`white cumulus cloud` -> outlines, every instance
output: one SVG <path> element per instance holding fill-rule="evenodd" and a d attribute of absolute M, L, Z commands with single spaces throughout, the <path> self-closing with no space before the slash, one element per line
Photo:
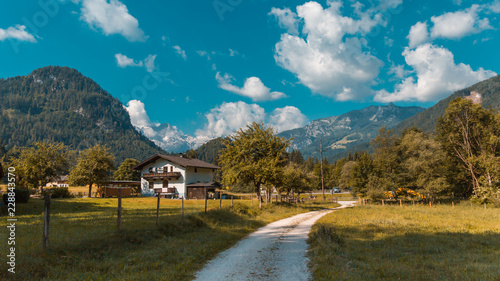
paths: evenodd
<path fill-rule="evenodd" d="M 315 92 L 328 97 L 333 97 L 339 100 L 354 100 L 372 94 L 370 87 L 379 73 L 379 69 L 384 64 L 379 59 L 364 50 L 366 42 L 363 37 L 378 25 L 384 25 L 381 14 L 374 9 L 361 12 L 362 6 L 357 5 L 355 9 L 356 18 L 342 16 L 340 9 L 342 4 L 338 2 L 328 1 L 329 8 L 324 9 L 319 3 L 311 1 L 297 7 L 297 18 L 303 23 L 302 36 L 290 34 L 282 34 L 281 39 L 275 46 L 275 60 L 278 65 L 296 75 L 300 82 Z M 279 22 L 284 26 L 289 26 L 291 20 L 289 16 L 285 22 Z M 388 1 L 386 5 L 393 6 L 396 1 Z"/>
<path fill-rule="evenodd" d="M 0 28 L 0 41 L 4 41 L 8 39 L 13 39 L 21 41 L 25 41 L 33 43 L 37 42 L 33 35 L 26 31 L 26 26 L 22 25 L 16 25 L 16 26 L 5 29 Z"/>
<path fill-rule="evenodd" d="M 293 106 L 287 106 L 282 108 L 278 108 L 273 111 L 269 117 L 268 123 L 275 129 L 279 132 L 283 132 L 284 131 L 302 127 L 306 125 L 308 121 L 306 116 L 297 108 Z"/>
<path fill-rule="evenodd" d="M 81 8 L 81 19 L 87 23 L 92 28 L 100 29 L 105 35 L 118 34 L 122 35 L 128 40 L 132 42 L 137 41 L 145 41 L 147 37 L 139 26 L 138 20 L 130 14 L 126 6 L 121 2 L 117 0 L 81 0 L 82 7 Z"/>
<path fill-rule="evenodd" d="M 206 114 L 207 122 L 203 129 L 197 130 L 195 134 L 198 138 L 204 138 L 208 140 L 218 137 L 225 136 L 232 133 L 237 130 L 253 122 L 259 122 L 265 120 L 265 110 L 257 104 L 250 104 L 240 101 L 238 102 L 232 102 L 224 103 L 220 106 L 212 109 Z"/>
<path fill-rule="evenodd" d="M 413 48 L 421 44 L 429 41 L 430 39 L 427 23 L 425 22 L 418 22 L 410 28 L 410 31 L 408 36 L 407 37 L 409 40 L 409 48 Z"/>
<path fill-rule="evenodd" d="M 455 91 L 462 89 L 482 80 L 495 76 L 495 72 L 481 68 L 474 71 L 470 66 L 462 63 L 456 64 L 452 53 L 448 49 L 427 43 L 419 46 L 414 49 L 406 48 L 403 53 L 407 65 L 413 68 L 416 75 L 405 78 L 401 83 L 395 86 L 395 91 L 391 93 L 384 90 L 377 92 L 374 100 L 382 102 L 407 101 L 437 101 L 449 95 Z"/>
<path fill-rule="evenodd" d="M 147 71 L 149 72 L 153 72 L 155 69 L 155 64 L 154 62 L 156 58 L 156 55 L 148 55 L 148 56 L 144 61 L 144 65 Z"/>
<path fill-rule="evenodd" d="M 132 59 L 127 57 L 127 56 L 120 53 L 114 55 L 117 61 L 117 65 L 122 68 L 124 68 L 128 66 L 132 66 L 141 67 L 143 66 L 143 62 L 141 61 L 135 61 Z"/>
<path fill-rule="evenodd" d="M 248 97 L 255 101 L 261 101 L 274 100 L 286 97 L 285 93 L 275 91 L 271 92 L 270 88 L 266 87 L 258 77 L 250 77 L 246 79 L 242 88 L 236 86 L 231 84 L 234 79 L 231 75 L 226 73 L 222 77 L 218 71 L 216 74 L 216 79 L 219 84 L 219 88 L 232 92 L 239 95 Z"/>
<path fill-rule="evenodd" d="M 148 55 L 148 57 L 143 60 L 138 61 L 128 57 L 127 56 L 120 53 L 116 54 L 115 53 L 116 62 L 117 60 L 117 65 L 122 68 L 129 67 L 127 66 L 138 67 L 145 67 L 148 72 L 152 72 L 155 70 L 155 66 L 154 62 L 157 55 Z"/>
<path fill-rule="evenodd" d="M 431 30 L 431 36 L 434 38 L 438 38 L 459 39 L 471 34 L 478 33 L 484 30 L 492 28 L 489 22 L 488 18 L 480 18 L 478 14 L 479 10 L 483 8 L 476 4 L 467 9 L 455 12 L 451 12 L 438 16 L 431 17 L 431 20 L 434 24 Z"/>
<path fill-rule="evenodd" d="M 298 35 L 299 31 L 298 30 L 298 19 L 297 14 L 293 12 L 288 8 L 281 9 L 273 7 L 269 13 L 268 15 L 271 15 L 276 17 L 280 26 L 283 28 L 287 29 L 287 32 L 291 34 Z"/>

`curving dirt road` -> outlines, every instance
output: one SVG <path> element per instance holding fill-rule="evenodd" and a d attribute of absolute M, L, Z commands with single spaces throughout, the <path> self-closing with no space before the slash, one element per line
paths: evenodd
<path fill-rule="evenodd" d="M 343 205 L 336 209 L 317 211 L 301 214 L 269 224 L 259 229 L 238 243 L 233 247 L 221 253 L 196 274 L 196 280 L 206 281 L 213 280 L 307 280 L 311 278 L 308 268 L 308 259 L 306 255 L 308 234 L 313 224 L 321 217 L 337 209 L 348 207 L 353 205 L 356 201 L 338 202 Z"/>

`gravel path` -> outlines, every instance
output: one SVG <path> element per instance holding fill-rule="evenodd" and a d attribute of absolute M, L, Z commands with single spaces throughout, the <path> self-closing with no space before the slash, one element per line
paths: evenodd
<path fill-rule="evenodd" d="M 261 228 L 236 244 L 235 246 L 221 253 L 196 274 L 196 280 L 208 281 L 213 280 L 296 280 L 307 280 L 311 278 L 308 268 L 308 259 L 306 255 L 308 234 L 313 224 L 321 217 L 337 209 L 348 207 L 355 203 L 354 201 L 339 202 L 343 206 L 335 209 L 310 212 L 298 215 L 271 223 Z"/>

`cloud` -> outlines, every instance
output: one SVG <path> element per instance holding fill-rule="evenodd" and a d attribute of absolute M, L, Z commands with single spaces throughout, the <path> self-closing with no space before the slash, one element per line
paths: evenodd
<path fill-rule="evenodd" d="M 228 135 L 241 128 L 253 122 L 259 122 L 265 120 L 265 110 L 257 104 L 250 104 L 240 101 L 238 102 L 234 102 L 224 103 L 220 106 L 212 109 L 205 115 L 208 123 L 201 129 L 197 130 L 195 134 L 198 138 L 210 140 L 214 138 Z"/>
<path fill-rule="evenodd" d="M 146 41 L 147 37 L 139 26 L 138 20 L 129 14 L 127 7 L 124 4 L 117 0 L 81 0 L 81 20 L 85 21 L 91 28 L 100 29 L 105 35 L 118 34 L 122 35 L 128 40 L 132 42 L 139 41 Z"/>
<path fill-rule="evenodd" d="M 114 55 L 117 61 L 118 66 L 122 68 L 124 68 L 128 66 L 132 66 L 141 67 L 143 66 L 143 62 L 141 61 L 136 62 L 132 59 L 120 53 Z"/>
<path fill-rule="evenodd" d="M 270 116 L 268 121 L 270 125 L 279 132 L 283 132 L 284 131 L 302 127 L 306 125 L 308 121 L 306 116 L 297 108 L 292 106 L 287 106 L 283 108 L 278 108 L 273 111 Z"/>
<path fill-rule="evenodd" d="M 130 100 L 125 108 L 129 114 L 130 116 L 131 122 L 133 126 L 139 128 L 150 127 L 152 124 L 146 112 L 144 103 L 138 100 Z"/>
<path fill-rule="evenodd" d="M 157 55 L 149 55 L 144 61 L 144 66 L 145 66 L 147 71 L 149 72 L 153 72 L 155 70 L 155 66 L 154 62 Z"/>
<path fill-rule="evenodd" d="M 409 48 L 413 48 L 423 43 L 428 42 L 430 38 L 428 30 L 428 27 L 426 22 L 418 22 L 410 28 L 410 31 L 408 36 L 407 37 L 409 41 Z"/>
<path fill-rule="evenodd" d="M 185 134 L 176 127 L 166 123 L 161 124 L 159 123 L 152 123 L 145 109 L 144 103 L 138 100 L 130 100 L 125 108 L 129 114 L 133 126 L 144 134 L 144 135 L 166 151 L 182 152 L 192 148 L 196 142 L 193 137 Z"/>
<path fill-rule="evenodd" d="M 165 123 L 152 123 L 145 109 L 144 103 L 138 100 L 131 100 L 124 107 L 129 114 L 133 126 L 158 145 L 167 151 L 182 152 L 188 149 L 198 147 L 212 139 L 229 135 L 253 122 L 264 122 L 279 132 L 304 126 L 307 122 L 307 118 L 302 114 L 298 108 L 291 106 L 287 106 L 283 108 L 276 108 L 270 115 L 266 114 L 264 109 L 256 104 L 248 104 L 242 101 L 225 103 L 212 109 L 205 114 L 206 122 L 202 129 L 196 130 L 195 137 L 184 133 L 175 126 Z"/>
<path fill-rule="evenodd" d="M 496 13 L 500 13 L 500 0 L 497 0 L 495 1 L 488 6 L 488 8 L 491 12 Z"/>
<path fill-rule="evenodd" d="M 14 27 L 9 27 L 5 29 L 0 28 L 0 41 L 4 41 L 8 39 L 12 39 L 21 41 L 25 41 L 33 43 L 36 43 L 37 41 L 32 34 L 31 34 L 27 31 L 26 30 L 26 26 L 22 25 L 17 25 Z"/>
<path fill-rule="evenodd" d="M 461 63 L 455 64 L 453 55 L 448 49 L 427 43 L 419 46 L 413 50 L 407 47 L 403 53 L 406 63 L 416 72 L 416 77 L 413 76 L 405 78 L 401 83 L 395 86 L 395 90 L 392 94 L 384 90 L 378 91 L 374 99 L 381 102 L 408 101 L 418 101 L 422 102 L 433 101 L 437 101 L 449 95 L 453 92 L 462 89 L 480 81 L 487 79 L 496 75 L 495 72 L 481 68 L 475 71 L 468 65 Z"/>
<path fill-rule="evenodd" d="M 275 91 L 271 92 L 270 88 L 266 87 L 258 77 L 250 77 L 246 79 L 244 84 L 242 88 L 232 85 L 231 82 L 235 79 L 229 74 L 225 73 L 222 77 L 218 71 L 216 74 L 216 79 L 219 84 L 219 88 L 232 92 L 239 95 L 248 97 L 255 101 L 263 101 L 274 100 L 286 97 L 284 93 Z"/>
<path fill-rule="evenodd" d="M 239 55 L 241 54 L 236 50 L 232 50 L 234 49 L 229 48 L 229 53 L 230 51 L 229 56 L 231 57 L 233 57 Z"/>
<path fill-rule="evenodd" d="M 370 88 L 384 63 L 368 52 L 363 50 L 367 40 L 361 37 L 368 33 L 376 26 L 385 24 L 382 19 L 382 15 L 374 10 L 362 12 L 359 5 L 354 9 L 358 19 L 342 16 L 340 11 L 341 3 L 329 1 L 326 9 L 316 2 L 309 2 L 297 7 L 297 18 L 303 22 L 302 37 L 290 34 L 282 34 L 280 40 L 275 46 L 275 53 L 274 57 L 277 64 L 283 68 L 295 74 L 299 81 L 316 93 L 343 101 L 361 98 L 374 93 Z M 395 5 L 394 2 L 389 1 L 387 5 Z M 280 24 L 285 25 L 285 21 Z"/>
<path fill-rule="evenodd" d="M 149 55 L 148 57 L 141 61 L 136 61 L 132 58 L 128 58 L 127 56 L 120 53 L 114 55 L 117 61 L 117 65 L 122 68 L 129 67 L 127 66 L 138 67 L 145 67 L 148 72 L 152 72 L 155 70 L 155 66 L 154 62 L 157 55 Z"/>
<path fill-rule="evenodd" d="M 294 35 L 298 35 L 299 34 L 298 27 L 298 18 L 296 13 L 292 12 L 289 8 L 281 9 L 273 7 L 269 13 L 268 14 L 276 17 L 280 26 L 281 27 L 287 29 L 287 32 Z"/>
<path fill-rule="evenodd" d="M 488 18 L 480 18 L 478 14 L 478 10 L 482 9 L 480 5 L 472 5 L 470 8 L 455 12 L 446 13 L 440 16 L 434 16 L 430 18 L 434 25 L 431 30 L 431 37 L 436 38 L 459 39 L 471 34 L 478 33 L 484 30 L 492 28 L 489 22 Z"/>
<path fill-rule="evenodd" d="M 180 46 L 177 45 L 172 47 L 175 51 L 176 49 L 177 54 L 180 55 L 185 61 L 187 58 L 186 53 Z"/>

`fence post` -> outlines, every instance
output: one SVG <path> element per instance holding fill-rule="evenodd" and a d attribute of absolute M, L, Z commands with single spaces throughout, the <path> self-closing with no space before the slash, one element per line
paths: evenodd
<path fill-rule="evenodd" d="M 205 213 L 207 213 L 207 207 L 208 193 L 207 188 L 205 188 Z"/>
<path fill-rule="evenodd" d="M 43 246 L 46 248 L 50 247 L 49 246 L 49 231 L 50 215 L 51 197 L 50 193 L 49 193 L 45 195 L 45 199 L 44 218 L 44 235 Z"/>
<path fill-rule="evenodd" d="M 382 199 L 382 206 L 386 206 L 384 204 L 386 203 L 384 201 L 386 200 Z"/>
<path fill-rule="evenodd" d="M 160 225 L 159 224 L 159 217 L 160 201 L 160 193 L 158 193 L 157 205 L 156 220 L 156 226 Z"/>
<path fill-rule="evenodd" d="M 455 205 L 453 201 L 452 203 L 452 207 L 454 210 Z"/>
<path fill-rule="evenodd" d="M 400 201 L 400 207 L 402 207 L 402 199 L 398 200 Z"/>
<path fill-rule="evenodd" d="M 118 202 L 117 219 L 117 228 L 118 232 L 120 231 L 121 227 L 121 199 L 122 201 L 121 192 L 121 188 L 119 188 L 118 191 Z"/>
<path fill-rule="evenodd" d="M 231 206 L 233 206 L 233 195 L 231 195 Z"/>
<path fill-rule="evenodd" d="M 222 203 L 222 192 L 219 192 L 219 209 L 221 209 Z"/>
<path fill-rule="evenodd" d="M 484 203 L 484 208 L 486 211 L 486 203 Z"/>

